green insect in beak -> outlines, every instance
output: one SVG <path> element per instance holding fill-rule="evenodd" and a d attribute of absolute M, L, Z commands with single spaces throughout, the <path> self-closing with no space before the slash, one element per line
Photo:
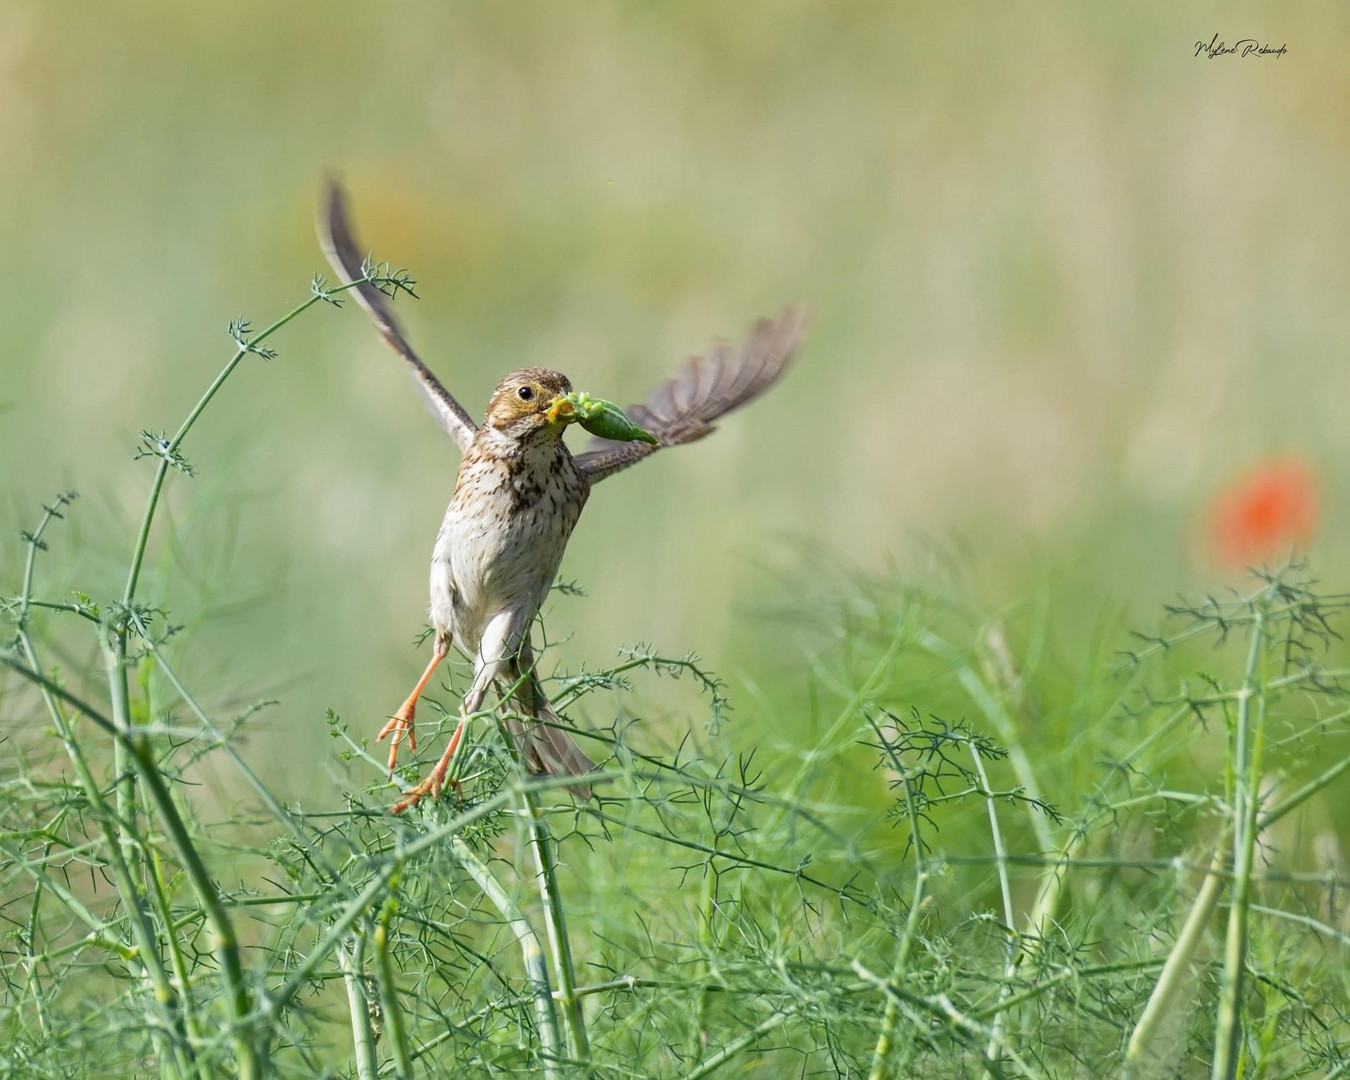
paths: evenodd
<path fill-rule="evenodd" d="M 547 416 L 551 422 L 578 423 L 586 430 L 599 437 L 616 441 L 640 441 L 656 445 L 660 442 L 655 436 L 633 422 L 620 407 L 610 402 L 593 398 L 587 393 L 573 392 L 557 397 L 549 406 Z"/>

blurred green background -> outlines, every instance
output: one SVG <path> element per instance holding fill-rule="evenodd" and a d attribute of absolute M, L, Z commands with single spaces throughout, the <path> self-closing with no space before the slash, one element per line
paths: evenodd
<path fill-rule="evenodd" d="M 1318 476 L 1322 513 L 1310 548 L 1316 570 L 1335 583 L 1347 570 L 1346 509 L 1336 493 L 1350 468 L 1350 259 L 1349 13 L 1334 5 L 1045 5 L 1010 8 L 848 3 L 430 5 L 41 5 L 0 1 L 0 226 L 6 258 L 0 381 L 0 573 L 14 591 L 24 528 L 59 487 L 84 494 L 46 562 L 46 579 L 116 596 L 153 469 L 132 459 L 141 429 L 173 430 L 231 352 L 225 323 L 240 313 L 262 326 L 304 297 L 321 260 L 311 222 L 323 171 L 347 178 L 363 244 L 417 277 L 422 301 L 397 303 L 423 356 L 475 415 L 502 373 L 525 364 L 554 365 L 597 396 L 633 401 L 714 336 L 738 337 L 756 316 L 802 300 L 817 310 L 806 350 L 786 382 L 711 438 L 605 482 L 590 503 L 562 568 L 591 598 L 558 604 L 548 628 L 564 664 L 605 664 L 622 642 L 700 653 L 743 696 L 751 686 L 799 702 L 807 689 L 796 632 L 757 612 L 812 584 L 802 542 L 863 568 L 926 566 L 928 538 L 955 551 L 982 604 L 997 607 L 1049 588 L 1059 597 L 1054 633 L 1067 643 L 1123 603 L 1143 623 L 1178 589 L 1212 588 L 1239 575 L 1213 564 L 1204 536 L 1205 507 L 1238 474 L 1273 455 L 1300 457 Z M 357 308 L 311 313 L 274 340 L 278 359 L 245 363 L 185 447 L 200 476 L 173 477 L 142 594 L 194 628 L 193 680 L 238 705 L 270 693 L 284 701 L 255 727 L 252 757 L 286 773 L 286 799 L 326 783 L 323 765 L 306 778 L 327 705 L 370 730 L 400 702 L 423 663 L 411 645 L 426 610 L 426 565 L 458 460 Z M 1281 59 L 1195 58 L 1193 43 L 1215 34 L 1289 43 Z M 67 667 L 98 666 L 92 653 L 70 651 Z"/>

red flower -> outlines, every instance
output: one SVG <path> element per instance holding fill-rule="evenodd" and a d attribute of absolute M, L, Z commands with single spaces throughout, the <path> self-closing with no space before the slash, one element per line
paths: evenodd
<path fill-rule="evenodd" d="M 1302 461 L 1286 458 L 1270 460 L 1256 467 L 1219 495 L 1212 503 L 1209 518 L 1210 549 L 1217 560 L 1231 566 L 1249 565 L 1286 555 L 1292 547 L 1305 545 L 1313 532 L 1318 512 L 1318 497 L 1313 470 Z"/>

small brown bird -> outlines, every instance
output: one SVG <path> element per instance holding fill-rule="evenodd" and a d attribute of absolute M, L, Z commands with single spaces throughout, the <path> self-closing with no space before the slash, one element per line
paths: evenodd
<path fill-rule="evenodd" d="M 583 777 L 596 765 L 561 727 L 536 674 L 529 629 L 552 585 L 569 538 L 594 484 L 663 447 L 696 441 L 713 431 L 713 421 L 759 396 L 785 372 L 803 336 L 806 320 L 800 309 L 787 309 L 775 320 L 760 320 L 738 349 L 719 342 L 703 357 L 696 357 L 627 416 L 656 438 L 656 443 L 597 440 L 575 458 L 561 439 L 567 422 L 553 406 L 573 389 L 566 376 L 545 368 L 525 368 L 508 374 L 491 396 L 481 429 L 413 352 L 380 291 L 367 282 L 354 290 L 386 342 L 402 357 L 433 415 L 464 454 L 453 495 L 435 543 L 430 574 L 430 613 L 435 632 L 433 657 L 410 695 L 380 731 L 377 741 L 392 735 L 388 765 L 392 776 L 403 737 L 415 752 L 414 714 L 418 698 L 453 642 L 474 659 L 474 677 L 449 745 L 429 776 L 392 809 L 397 813 L 442 789 L 467 721 L 495 683 L 504 683 L 519 713 L 540 722 L 511 725 L 519 754 L 531 772 Z M 348 284 L 362 276 L 362 257 L 348 222 L 345 195 L 339 184 L 330 183 L 319 227 L 321 244 L 336 271 Z M 572 789 L 585 799 L 590 791 L 581 783 Z"/>

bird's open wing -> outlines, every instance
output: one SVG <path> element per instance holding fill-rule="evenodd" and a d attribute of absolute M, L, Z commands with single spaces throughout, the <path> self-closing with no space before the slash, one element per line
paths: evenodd
<path fill-rule="evenodd" d="M 705 356 L 691 358 L 680 372 L 657 388 L 644 403 L 627 408 L 628 417 L 658 438 L 658 445 L 595 439 L 575 459 L 592 484 L 639 461 L 662 447 L 697 441 L 714 431 L 713 421 L 759 396 L 781 377 L 790 364 L 803 337 L 809 319 L 801 308 L 787 308 L 775 319 L 760 319 L 739 347 L 717 341 Z"/>
<path fill-rule="evenodd" d="M 457 444 L 462 452 L 467 450 L 477 431 L 475 422 L 419 358 L 409 344 L 390 308 L 387 297 L 371 284 L 364 283 L 353 290 L 360 304 L 372 318 L 382 338 L 407 364 L 413 381 L 439 425 Z M 343 282 L 349 284 L 362 276 L 363 257 L 352 232 L 347 213 L 345 191 L 337 181 L 329 178 L 325 200 L 317 225 L 320 243 L 330 263 Z"/>

